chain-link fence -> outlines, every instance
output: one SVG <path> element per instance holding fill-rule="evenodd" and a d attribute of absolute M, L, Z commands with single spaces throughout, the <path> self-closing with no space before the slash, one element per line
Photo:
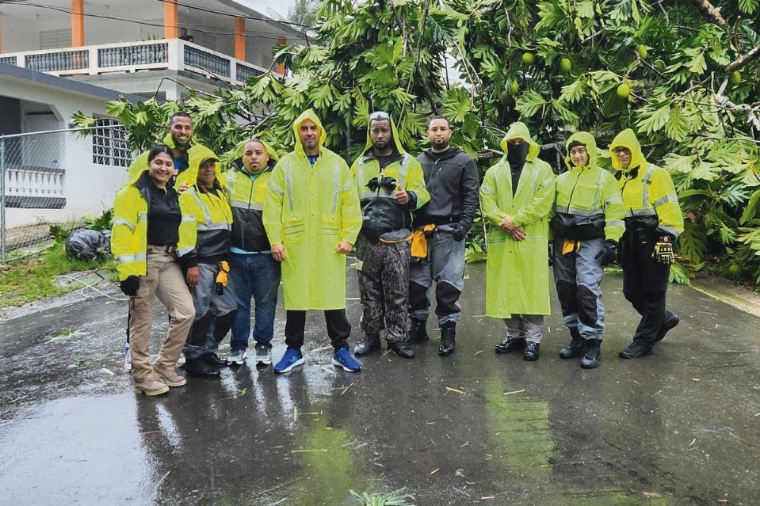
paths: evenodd
<path fill-rule="evenodd" d="M 27 254 L 51 240 L 50 227 L 54 225 L 63 233 L 84 226 L 87 220 L 95 220 L 112 207 L 114 195 L 126 179 L 128 165 L 132 157 L 123 128 L 106 123 L 90 129 L 79 129 L 0 136 L 0 261 L 4 262 Z"/>

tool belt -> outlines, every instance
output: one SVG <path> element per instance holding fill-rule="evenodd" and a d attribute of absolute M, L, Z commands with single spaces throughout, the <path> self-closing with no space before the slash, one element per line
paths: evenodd
<path fill-rule="evenodd" d="M 436 227 L 436 224 L 429 224 L 417 229 L 412 233 L 411 242 L 411 248 L 410 252 L 412 258 L 426 258 L 428 249 L 427 244 L 427 240 L 433 233 Z"/>
<path fill-rule="evenodd" d="M 569 239 L 581 241 L 601 238 L 605 237 L 604 226 L 605 228 L 605 218 L 603 213 L 596 214 L 589 216 L 582 216 L 565 213 L 557 213 L 552 218 L 550 222 L 550 227 L 556 236 Z"/>

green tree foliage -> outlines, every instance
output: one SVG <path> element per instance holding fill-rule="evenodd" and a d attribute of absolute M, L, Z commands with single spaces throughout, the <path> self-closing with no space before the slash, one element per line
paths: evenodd
<path fill-rule="evenodd" d="M 159 137 L 168 114 L 182 107 L 193 115 L 199 140 L 221 152 L 229 152 L 243 139 L 256 132 L 284 151 L 293 148 L 292 122 L 301 111 L 312 106 L 324 121 L 328 146 L 353 159 L 364 145 L 369 111 L 386 110 L 396 118 L 402 142 L 414 153 L 424 148 L 425 121 L 435 114 L 446 114 L 455 128 L 453 143 L 478 156 L 484 169 L 498 155 L 499 141 L 512 121 L 524 120 L 544 148 L 541 155 L 559 171 L 564 170 L 562 143 L 575 129 L 592 131 L 603 149 L 618 131 L 630 127 L 637 131 L 648 159 L 667 168 L 673 176 L 687 220 L 687 228 L 680 241 L 682 260 L 687 267 L 696 268 L 710 255 L 734 253 L 753 265 L 760 276 L 760 166 L 757 137 L 760 129 L 760 3 L 756 0 L 694 0 L 690 2 L 650 2 L 646 0 L 394 0 L 363 1 L 325 0 L 318 3 L 315 43 L 278 47 L 275 58 L 290 69 L 284 80 L 269 74 L 250 79 L 242 90 L 221 90 L 214 96 L 194 94 L 181 103 L 111 103 L 108 111 L 130 128 L 134 145 L 142 149 Z M 602 149 L 602 163 L 610 165 L 608 153 Z"/>

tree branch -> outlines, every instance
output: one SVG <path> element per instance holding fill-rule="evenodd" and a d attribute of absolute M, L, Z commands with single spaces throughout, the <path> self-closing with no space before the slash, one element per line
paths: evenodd
<path fill-rule="evenodd" d="M 692 0 L 693 3 L 699 7 L 704 10 L 714 18 L 718 25 L 723 26 L 727 24 L 725 20 L 720 13 L 720 8 L 717 8 L 712 5 L 709 0 Z"/>
<path fill-rule="evenodd" d="M 726 68 L 726 73 L 728 74 L 741 68 L 745 66 L 752 61 L 760 57 L 760 44 L 759 44 L 749 52 L 728 65 Z"/>

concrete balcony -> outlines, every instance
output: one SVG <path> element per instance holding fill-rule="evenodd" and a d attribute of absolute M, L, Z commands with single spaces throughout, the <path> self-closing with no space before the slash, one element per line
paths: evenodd
<path fill-rule="evenodd" d="M 0 54 L 0 62 L 63 77 L 88 76 L 102 75 L 112 73 L 128 73 L 140 71 L 165 70 L 194 73 L 211 80 L 219 80 L 234 86 L 242 86 L 247 79 L 261 75 L 269 70 L 179 39 L 156 40 L 119 43 L 47 50 Z"/>

